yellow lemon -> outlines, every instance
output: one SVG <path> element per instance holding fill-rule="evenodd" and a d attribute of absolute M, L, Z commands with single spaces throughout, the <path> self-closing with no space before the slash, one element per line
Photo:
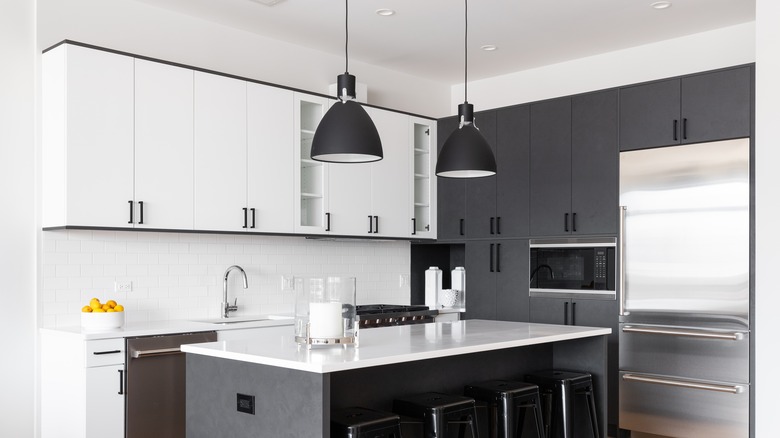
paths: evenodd
<path fill-rule="evenodd" d="M 102 306 L 99 301 L 91 301 L 90 303 L 90 307 L 94 310 L 101 309 L 102 307 Z"/>
<path fill-rule="evenodd" d="M 112 308 L 110 308 L 106 310 L 107 313 L 116 312 L 116 310 Z"/>
<path fill-rule="evenodd" d="M 121 312 L 125 310 L 124 309 L 123 305 L 119 304 L 117 304 L 115 308 L 113 310 L 117 312 Z"/>
<path fill-rule="evenodd" d="M 117 302 L 113 300 L 108 300 L 106 304 L 111 308 L 114 308 L 117 304 Z"/>
<path fill-rule="evenodd" d="M 93 311 L 93 312 L 98 313 L 106 313 L 106 310 L 105 310 L 101 308 L 95 308 Z"/>
<path fill-rule="evenodd" d="M 81 311 L 85 313 L 89 313 L 92 312 L 93 309 L 89 306 L 86 306 L 82 307 Z"/>
<path fill-rule="evenodd" d="M 91 297 L 90 303 L 89 301 L 90 305 L 94 302 L 100 303 L 98 302 L 100 302 L 98 298 L 93 297 L 92 299 Z"/>

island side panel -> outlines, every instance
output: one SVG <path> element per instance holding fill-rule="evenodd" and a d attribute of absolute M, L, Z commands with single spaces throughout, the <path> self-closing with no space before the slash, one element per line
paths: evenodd
<path fill-rule="evenodd" d="M 186 381 L 187 400 L 186 419 L 187 438 L 302 437 L 328 437 L 330 412 L 330 380 L 328 374 L 319 374 L 193 354 L 187 354 Z M 238 393 L 255 396 L 255 415 L 237 411 L 237 397 Z"/>
<path fill-rule="evenodd" d="M 393 399 L 412 394 L 431 391 L 462 395 L 465 384 L 495 379 L 522 380 L 525 373 L 550 368 L 553 364 L 553 344 L 542 344 L 532 346 L 513 348 L 387 365 L 331 373 L 331 405 L 334 409 L 352 406 L 361 406 L 391 411 Z"/>
<path fill-rule="evenodd" d="M 607 436 L 608 369 L 608 337 L 604 335 L 554 343 L 553 360 L 553 369 L 588 372 L 592 375 L 600 434 L 603 438 Z M 586 416 L 580 416 L 579 420 L 585 420 Z"/>

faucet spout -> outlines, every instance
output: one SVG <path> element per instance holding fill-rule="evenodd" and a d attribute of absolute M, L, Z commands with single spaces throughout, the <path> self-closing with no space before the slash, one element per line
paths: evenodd
<path fill-rule="evenodd" d="M 228 301 L 228 278 L 230 273 L 234 270 L 238 270 L 241 274 L 243 278 L 243 285 L 244 289 L 248 289 L 248 281 L 247 276 L 243 268 L 237 265 L 233 265 L 228 267 L 224 274 L 223 283 L 223 299 L 221 304 L 221 308 L 222 318 L 228 318 L 230 312 L 238 311 L 237 301 L 237 297 L 232 306 Z"/>

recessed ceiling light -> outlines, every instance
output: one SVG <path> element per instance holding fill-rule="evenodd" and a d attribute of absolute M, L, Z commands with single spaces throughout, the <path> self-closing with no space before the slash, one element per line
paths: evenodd
<path fill-rule="evenodd" d="M 497 50 L 497 46 L 490 44 L 486 45 L 481 46 L 481 49 L 485 51 L 493 51 Z"/>
<path fill-rule="evenodd" d="M 252 1 L 268 6 L 273 6 L 285 0 L 252 0 Z"/>
<path fill-rule="evenodd" d="M 384 16 L 391 16 L 395 14 L 395 11 L 391 9 L 377 9 L 376 12 L 377 15 Z"/>
<path fill-rule="evenodd" d="M 652 8 L 661 10 L 662 9 L 666 9 L 672 6 L 672 3 L 669 1 L 658 1 L 650 4 Z"/>

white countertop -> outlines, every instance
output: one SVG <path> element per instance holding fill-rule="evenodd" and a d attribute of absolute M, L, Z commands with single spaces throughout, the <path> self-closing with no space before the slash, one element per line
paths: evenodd
<path fill-rule="evenodd" d="M 229 330 L 285 326 L 292 326 L 294 319 L 289 315 L 260 315 L 258 316 L 234 317 L 227 320 L 232 322 L 227 324 L 182 320 L 138 322 L 127 323 L 121 328 L 97 330 L 85 329 L 79 326 L 59 328 L 40 328 L 41 332 L 71 336 L 76 336 L 86 340 L 134 337 L 196 332 Z"/>
<path fill-rule="evenodd" d="M 327 373 L 397 363 L 554 342 L 611 334 L 611 329 L 603 328 L 479 320 L 466 320 L 412 325 L 366 329 L 360 331 L 360 344 L 359 348 L 334 346 L 316 346 L 309 350 L 304 346 L 298 347 L 294 339 L 294 326 L 270 328 L 259 332 L 253 338 L 197 344 L 182 345 L 184 352 L 317 373 Z"/>

